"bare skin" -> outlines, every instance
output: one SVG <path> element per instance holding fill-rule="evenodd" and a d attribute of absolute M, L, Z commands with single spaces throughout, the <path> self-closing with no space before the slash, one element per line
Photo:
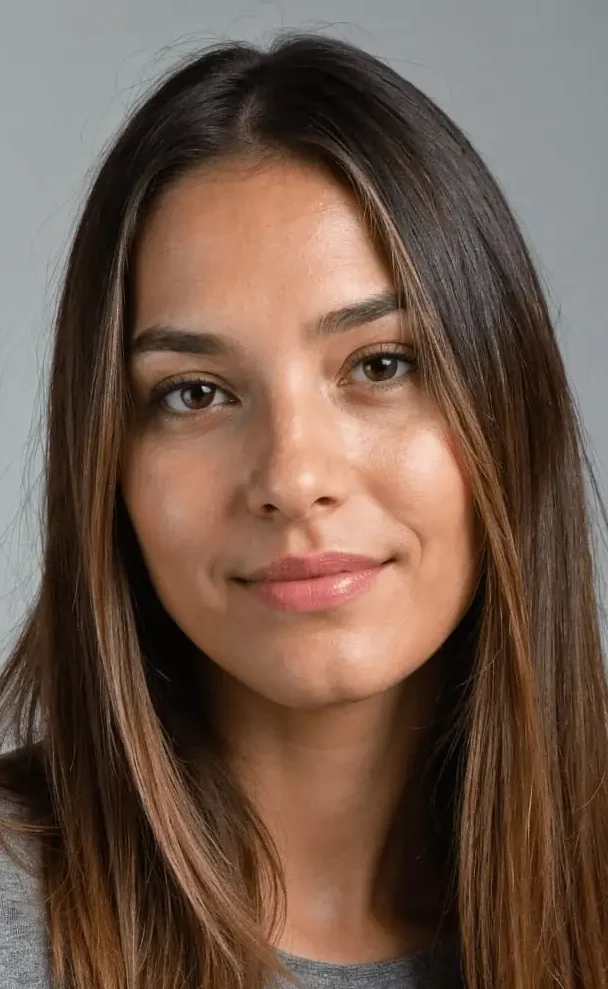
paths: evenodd
<path fill-rule="evenodd" d="M 394 957 L 419 947 L 431 932 L 378 917 L 371 897 L 379 860 L 398 797 L 424 737 L 437 689 L 437 667 L 432 658 L 462 617 L 473 594 L 477 565 L 474 506 L 461 461 L 440 414 L 420 387 L 406 314 L 398 309 L 329 336 L 309 332 L 323 314 L 393 290 L 388 270 L 374 249 L 353 197 L 324 172 L 289 159 L 272 159 L 260 167 L 221 164 L 182 179 L 165 194 L 145 229 L 137 259 L 134 339 L 157 324 L 219 335 L 231 348 L 215 355 L 143 350 L 130 361 L 134 392 L 144 411 L 151 387 L 181 375 L 161 404 L 146 410 L 128 442 L 121 487 L 151 576 L 162 603 L 180 627 L 212 661 L 212 714 L 235 752 L 235 766 L 280 849 L 288 890 L 287 922 L 275 945 L 295 954 L 346 963 Z M 268 606 L 234 579 L 285 554 L 306 554 L 328 550 L 364 553 L 386 564 L 362 596 L 323 611 L 295 613 Z M 412 855 L 423 838 L 420 808 L 412 795 Z M 383 366 L 372 355 L 381 344 L 393 352 Z"/>

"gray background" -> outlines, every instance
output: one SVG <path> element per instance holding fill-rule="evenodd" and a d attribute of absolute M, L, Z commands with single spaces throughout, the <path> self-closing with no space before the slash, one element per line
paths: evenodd
<path fill-rule="evenodd" d="M 246 3 L 236 0 L 25 0 L 2 2 L 0 18 L 0 662 L 6 654 L 37 580 L 39 563 L 37 508 L 40 495 L 41 432 L 50 325 L 65 253 L 90 167 L 135 98 L 178 57 L 202 44 L 227 38 L 267 41 L 280 28 L 301 27 L 345 38 L 383 57 L 437 101 L 469 135 L 501 183 L 521 223 L 536 258 L 557 324 L 557 331 L 604 491 L 608 489 L 608 333 L 606 324 L 608 279 L 608 126 L 608 0 L 312 0 Z"/>

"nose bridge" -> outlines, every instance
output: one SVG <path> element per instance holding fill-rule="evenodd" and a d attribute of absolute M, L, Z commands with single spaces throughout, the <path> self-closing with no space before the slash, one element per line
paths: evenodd
<path fill-rule="evenodd" d="M 284 378 L 272 394 L 266 397 L 258 413 L 247 487 L 250 506 L 254 511 L 267 513 L 273 509 L 293 518 L 304 515 L 317 503 L 328 504 L 339 501 L 343 495 L 340 470 L 338 411 L 330 406 L 321 389 L 302 375 L 293 375 L 289 381 Z"/>
<path fill-rule="evenodd" d="M 265 407 L 272 454 L 295 452 L 311 444 L 316 448 L 324 427 L 326 433 L 329 426 L 328 403 L 317 383 L 309 381 L 302 375 L 293 375 L 291 381 L 280 383 L 272 395 L 268 397 Z"/>

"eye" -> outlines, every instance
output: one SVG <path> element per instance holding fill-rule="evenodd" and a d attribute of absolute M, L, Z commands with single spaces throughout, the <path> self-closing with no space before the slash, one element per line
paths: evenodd
<path fill-rule="evenodd" d="M 365 352 L 354 355 L 350 364 L 350 370 L 356 381 L 380 386 L 396 384 L 400 384 L 416 366 L 415 357 L 403 348 L 391 344 L 369 349 Z M 355 370 L 362 372 L 363 377 L 357 377 L 353 374 Z"/>
<path fill-rule="evenodd" d="M 231 397 L 227 391 L 214 382 L 204 379 L 183 379 L 164 382 L 152 389 L 149 400 L 153 405 L 162 407 L 171 414 L 179 415 L 204 411 L 225 404 L 232 404 Z M 223 395 L 228 401 L 214 401 L 217 397 Z"/>

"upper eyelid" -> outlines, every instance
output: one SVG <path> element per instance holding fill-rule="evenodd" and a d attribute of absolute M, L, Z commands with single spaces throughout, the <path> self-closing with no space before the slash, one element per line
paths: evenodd
<path fill-rule="evenodd" d="M 346 366 L 350 366 L 354 363 L 380 353 L 396 352 L 415 360 L 416 354 L 413 345 L 403 341 L 373 343 L 360 348 L 343 361 Z M 197 376 L 202 380 L 214 380 L 214 372 L 193 371 L 177 372 L 175 376 L 170 376 L 170 380 L 174 380 L 178 383 L 182 380 L 197 380 Z M 229 387 L 222 385 L 218 383 L 218 387 Z"/>
<path fill-rule="evenodd" d="M 173 392 L 192 384 L 209 384 L 229 395 L 231 394 L 231 389 L 227 386 L 221 384 L 202 372 L 184 372 L 179 375 L 156 385 L 150 389 L 150 394 L 160 400 Z M 359 363 L 378 354 L 398 354 L 405 359 L 415 362 L 415 355 L 413 347 L 403 342 L 387 342 L 376 344 L 371 344 L 356 351 L 346 360 L 347 372 L 351 370 Z"/>
<path fill-rule="evenodd" d="M 401 356 L 415 358 L 414 348 L 409 344 L 402 342 L 390 343 L 371 344 L 356 351 L 347 359 L 346 364 L 350 366 L 376 354 L 382 354 L 399 353 Z"/>

